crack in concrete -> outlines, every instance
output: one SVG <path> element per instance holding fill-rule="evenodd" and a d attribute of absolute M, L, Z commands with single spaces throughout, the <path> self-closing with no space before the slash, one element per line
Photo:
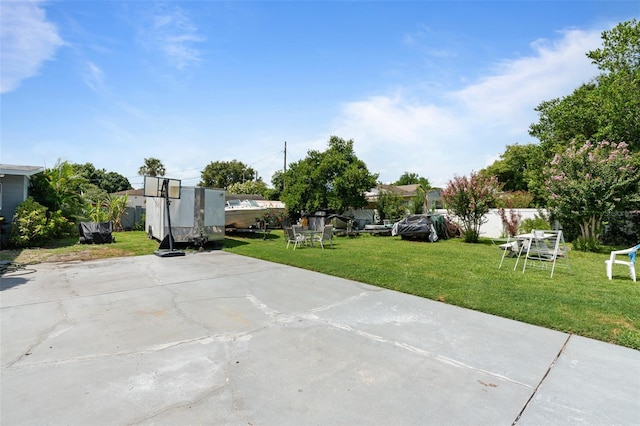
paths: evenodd
<path fill-rule="evenodd" d="M 152 353 L 159 352 L 185 345 L 199 343 L 204 345 L 214 342 L 227 342 L 236 340 L 254 332 L 246 333 L 235 333 L 231 335 L 224 334 L 216 335 L 199 336 L 199 337 L 150 346 L 143 349 L 131 351 L 123 351 L 112 353 L 103 353 L 86 355 L 68 358 L 61 360 L 36 362 L 23 365 L 14 365 L 10 369 L 28 368 L 46 365 L 61 365 L 76 362 L 83 362 L 114 357 L 123 357 L 147 354 Z"/>
<path fill-rule="evenodd" d="M 59 327 L 64 324 L 70 324 L 68 314 L 66 311 L 62 302 L 58 301 L 57 303 L 59 310 L 62 314 L 62 317 L 55 323 L 49 327 L 41 331 L 34 342 L 25 350 L 21 351 L 21 354 L 11 361 L 3 368 L 10 369 L 15 365 L 29 356 L 50 337 L 54 337 L 63 333 L 70 328 L 68 327 L 61 329 Z"/>
<path fill-rule="evenodd" d="M 331 327 L 355 334 L 363 338 L 380 343 L 393 345 L 421 356 L 427 357 L 454 367 L 463 368 L 479 372 L 504 381 L 528 388 L 532 388 L 532 386 L 497 373 L 476 367 L 455 359 L 441 355 L 435 354 L 424 349 L 407 343 L 389 339 L 361 330 L 355 328 L 350 325 L 324 319 L 315 313 L 325 311 L 334 307 L 350 303 L 364 296 L 367 293 L 360 293 L 360 294 L 322 307 L 311 309 L 308 313 L 290 314 L 284 314 L 271 308 L 257 298 L 253 295 L 247 295 L 247 298 L 258 308 L 275 321 L 282 322 L 291 322 L 295 320 L 303 319 L 318 323 L 322 323 Z"/>
<path fill-rule="evenodd" d="M 128 423 L 130 425 L 137 425 L 154 419 L 167 413 L 175 410 L 179 410 L 186 407 L 190 407 L 194 405 L 198 405 L 205 400 L 227 388 L 227 384 L 215 387 L 207 391 L 203 392 L 195 398 L 188 401 L 178 403 L 164 407 L 158 411 L 154 413 Z"/>
<path fill-rule="evenodd" d="M 568 336 L 560 350 L 554 359 L 553 359 L 544 375 L 534 389 L 529 398 L 524 405 L 522 409 L 514 420 L 511 426 L 515 426 L 519 421 L 521 417 L 524 413 L 537 393 L 544 382 L 556 364 L 568 345 L 572 335 L 568 335 Z"/>

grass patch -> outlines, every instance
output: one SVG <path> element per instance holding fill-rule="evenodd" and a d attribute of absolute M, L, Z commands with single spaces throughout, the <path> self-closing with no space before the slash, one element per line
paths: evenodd
<path fill-rule="evenodd" d="M 89 260 L 112 257 L 133 256 L 151 254 L 160 246 L 157 241 L 149 239 L 144 231 L 133 231 L 129 232 L 118 232 L 112 234 L 116 241 L 109 244 L 78 244 L 79 237 L 72 237 L 54 241 L 40 248 L 9 250 L 0 250 L 0 260 L 13 262 L 27 265 L 45 262 L 58 262 L 78 260 Z"/>
<path fill-rule="evenodd" d="M 498 269 L 501 252 L 490 244 L 469 244 L 457 239 L 429 243 L 402 240 L 398 237 L 378 237 L 363 235 L 355 238 L 343 237 L 334 238 L 334 250 L 304 247 L 294 250 L 285 248 L 286 242 L 281 232 L 275 231 L 266 239 L 243 236 L 228 237 L 225 241 L 226 251 L 329 274 L 528 323 L 621 345 L 640 350 L 640 284 L 631 281 L 626 268 L 614 269 L 614 281 L 609 281 L 606 276 L 604 261 L 609 255 L 570 251 L 571 272 L 557 266 L 553 278 L 549 278 L 550 270 L 532 269 L 514 271 L 515 259 L 506 259 L 502 268 Z"/>

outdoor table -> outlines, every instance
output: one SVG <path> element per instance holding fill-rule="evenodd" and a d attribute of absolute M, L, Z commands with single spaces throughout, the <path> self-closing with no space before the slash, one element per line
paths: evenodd
<path fill-rule="evenodd" d="M 314 247 L 314 240 L 316 235 L 321 235 L 323 231 L 319 230 L 310 230 L 309 229 L 305 230 L 299 231 L 300 234 L 304 235 L 305 239 L 305 240 L 309 240 L 311 244 L 311 247 Z"/>
<path fill-rule="evenodd" d="M 516 270 L 523 252 L 526 256 L 529 248 L 536 241 L 541 241 L 553 237 L 553 234 L 546 233 L 541 231 L 535 232 L 510 236 L 507 240 L 500 264 L 499 268 L 501 267 L 507 251 L 510 250 L 516 254 L 517 258 L 514 267 L 514 271 Z M 523 272 L 525 266 L 523 266 Z"/>

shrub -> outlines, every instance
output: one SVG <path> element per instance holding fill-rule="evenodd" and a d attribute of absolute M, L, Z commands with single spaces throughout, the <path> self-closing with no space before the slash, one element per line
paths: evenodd
<path fill-rule="evenodd" d="M 402 198 L 399 194 L 389 191 L 380 190 L 376 207 L 380 215 L 380 220 L 397 220 L 403 217 L 407 214 L 407 211 Z"/>
<path fill-rule="evenodd" d="M 493 177 L 485 177 L 473 171 L 468 179 L 466 176 L 460 177 L 456 177 L 448 183 L 446 188 L 442 192 L 442 198 L 446 202 L 448 211 L 461 220 L 464 232 L 464 240 L 467 242 L 478 242 L 479 238 L 479 232 L 481 225 L 487 221 L 486 216 L 491 206 L 495 205 L 497 194 L 500 188 L 497 178 Z"/>
<path fill-rule="evenodd" d="M 503 225 L 507 232 L 509 236 L 516 236 L 518 229 L 522 217 L 523 216 L 514 209 L 510 209 L 508 215 L 506 210 L 502 207 L 497 209 Z"/>
<path fill-rule="evenodd" d="M 588 252 L 599 252 L 601 248 L 601 245 L 598 239 L 594 238 L 585 238 L 580 236 L 573 240 L 573 247 L 577 250 Z"/>
<path fill-rule="evenodd" d="M 533 229 L 543 230 L 552 229 L 548 218 L 543 212 L 539 210 L 538 214 L 534 215 L 534 219 L 528 218 L 521 221 L 519 228 L 519 233 L 530 233 Z"/>
<path fill-rule="evenodd" d="M 67 219 L 62 216 L 62 212 L 59 210 L 52 213 L 48 213 L 47 209 L 30 197 L 16 207 L 16 211 L 13 218 L 9 241 L 13 245 L 17 247 L 37 247 L 46 243 L 55 237 L 62 236 L 68 233 L 72 225 Z"/>

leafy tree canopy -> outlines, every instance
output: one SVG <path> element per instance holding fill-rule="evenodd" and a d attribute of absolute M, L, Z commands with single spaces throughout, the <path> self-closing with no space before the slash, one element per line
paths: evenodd
<path fill-rule="evenodd" d="M 281 199 L 285 202 L 290 212 L 297 212 L 302 211 L 313 212 L 319 209 L 328 209 L 339 212 L 344 212 L 348 207 L 359 208 L 366 206 L 367 202 L 363 194 L 375 186 L 378 176 L 369 172 L 365 163 L 356 156 L 353 147 L 353 140 L 346 141 L 336 136 L 331 136 L 326 151 L 322 152 L 310 149 L 306 158 L 291 164 L 289 170 L 283 174 L 284 188 Z"/>
<path fill-rule="evenodd" d="M 376 209 L 378 210 L 381 220 L 400 220 L 408 213 L 402 196 L 391 191 L 380 191 L 376 205 Z"/>
<path fill-rule="evenodd" d="M 84 164 L 74 164 L 72 165 L 77 174 L 85 178 L 88 183 L 96 186 L 107 193 L 112 193 L 132 189 L 131 185 L 127 178 L 115 172 L 108 172 L 104 169 L 96 169 L 92 163 L 86 163 Z M 86 192 L 86 188 L 82 189 Z"/>
<path fill-rule="evenodd" d="M 266 198 L 267 193 L 268 189 L 266 184 L 262 181 L 248 181 L 241 183 L 234 183 L 227 187 L 227 192 L 233 194 L 255 194 L 260 195 Z"/>
<path fill-rule="evenodd" d="M 84 207 L 85 201 L 82 195 L 82 188 L 89 183 L 86 178 L 79 174 L 73 165 L 66 161 L 59 160 L 53 168 L 48 168 L 41 172 L 31 177 L 29 192 L 37 202 L 46 207 L 49 211 L 54 212 L 60 210 L 65 218 L 71 219 L 75 219 L 81 216 Z"/>
<path fill-rule="evenodd" d="M 228 162 L 221 161 L 211 162 L 201 173 L 201 181 L 199 186 L 219 188 L 228 188 L 233 185 L 255 180 L 256 176 L 256 170 L 235 159 Z"/>
<path fill-rule="evenodd" d="M 558 219 L 565 224 L 571 223 L 579 225 L 583 240 L 592 244 L 586 244 L 595 248 L 600 236 L 602 220 L 607 213 L 637 206 L 640 201 L 640 185 L 639 162 L 634 160 L 630 154 L 627 143 L 622 142 L 617 144 L 604 141 L 595 144 L 588 141 L 581 145 L 573 143 L 563 153 L 556 155 L 545 171 L 546 182 L 549 190 L 549 204 Z"/>
<path fill-rule="evenodd" d="M 416 173 L 410 172 L 404 172 L 401 176 L 397 181 L 392 184 L 395 185 L 404 185 L 419 184 L 425 191 L 432 188 L 430 183 L 428 179 L 420 176 Z"/>
<path fill-rule="evenodd" d="M 551 159 L 553 155 L 567 148 L 572 141 L 583 143 L 587 140 L 598 142 L 604 140 L 614 143 L 627 142 L 631 151 L 640 151 L 640 75 L 640 24 L 636 19 L 616 25 L 613 29 L 602 32 L 603 47 L 586 53 L 603 73 L 589 83 L 581 85 L 571 95 L 541 103 L 536 109 L 539 114 L 539 122 L 530 125 L 530 134 L 539 139 L 547 157 Z"/>
<path fill-rule="evenodd" d="M 273 188 L 268 188 L 264 197 L 270 200 L 280 200 L 284 187 L 284 175 L 283 171 L 279 170 L 272 175 L 271 182 Z"/>
<path fill-rule="evenodd" d="M 139 169 L 138 174 L 142 176 L 152 176 L 156 177 L 165 175 L 165 168 L 163 164 L 159 159 L 151 157 L 152 158 L 145 158 L 144 163 Z"/>
<path fill-rule="evenodd" d="M 481 172 L 488 176 L 496 176 L 508 191 L 528 191 L 532 193 L 535 206 L 546 206 L 549 200 L 543 169 L 552 161 L 555 155 L 564 152 L 575 143 L 574 149 L 589 141 L 595 144 L 602 141 L 618 144 L 625 142 L 633 158 L 640 158 L 640 71 L 640 25 L 635 18 L 602 33 L 602 48 L 585 53 L 603 73 L 591 81 L 581 85 L 570 95 L 542 102 L 535 109 L 539 115 L 539 121 L 530 125 L 529 134 L 540 141 L 540 145 L 510 145 L 498 161 Z"/>

